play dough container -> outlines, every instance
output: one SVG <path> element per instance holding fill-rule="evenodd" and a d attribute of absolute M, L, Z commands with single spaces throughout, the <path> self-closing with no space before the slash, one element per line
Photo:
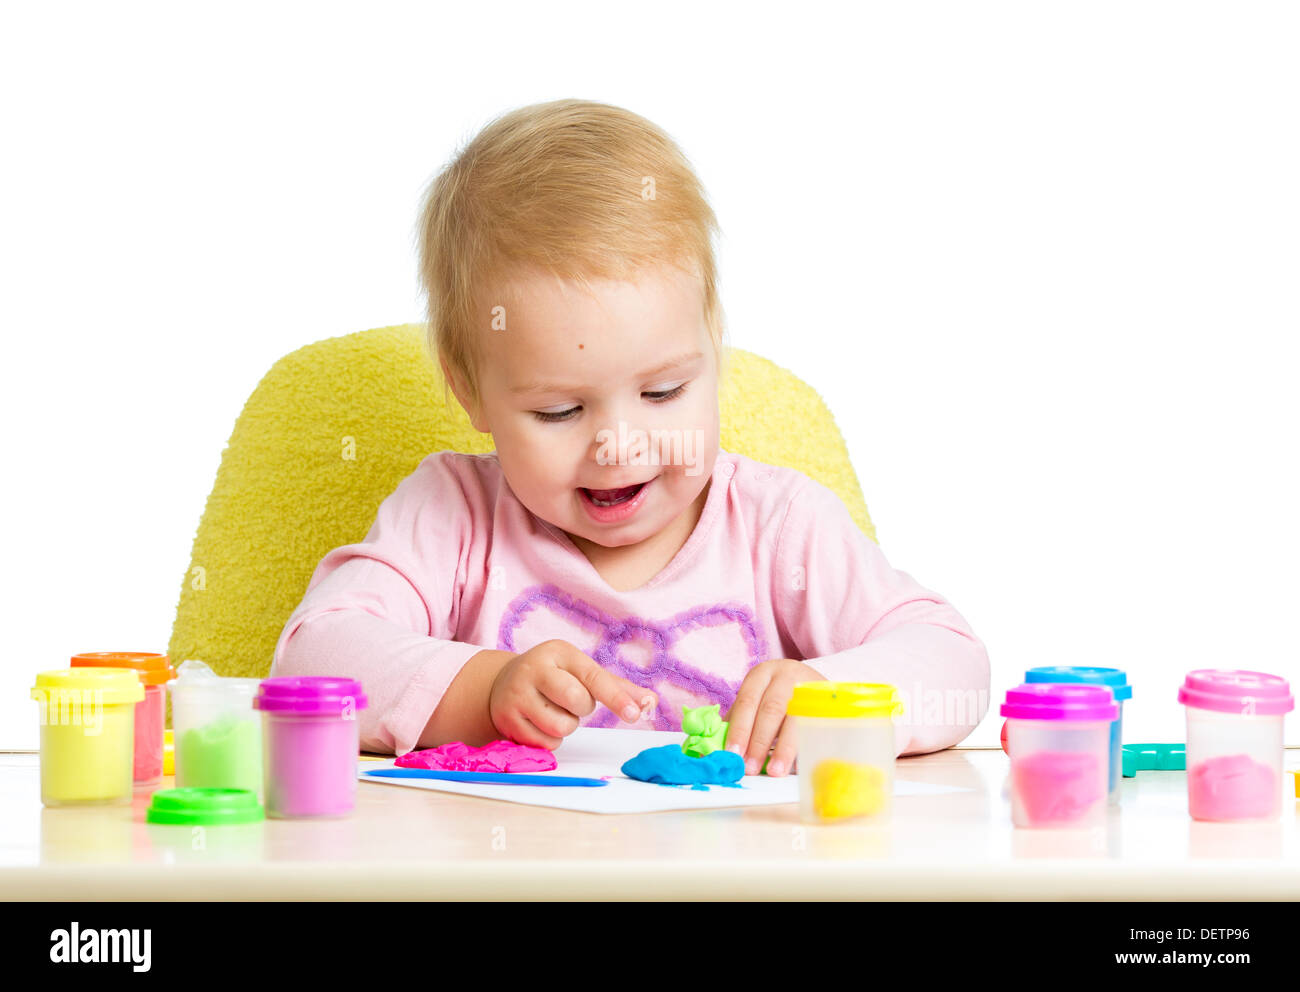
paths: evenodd
<path fill-rule="evenodd" d="M 1118 717 L 1118 707 L 1108 686 L 1091 684 L 1026 683 L 1009 691 L 1000 713 L 1007 718 L 1007 748 L 1011 765 L 1012 819 L 1017 828 L 1077 828 L 1094 826 L 1104 822 L 1108 791 L 1111 726 Z"/>
<path fill-rule="evenodd" d="M 144 690 L 144 697 L 135 707 L 134 720 L 133 781 L 135 785 L 156 785 L 162 780 L 165 715 L 164 685 L 176 675 L 166 655 L 146 652 L 94 652 L 75 655 L 71 660 L 72 667 L 107 667 L 128 669 L 136 672 Z"/>
<path fill-rule="evenodd" d="M 1125 673 L 1121 669 L 1086 666 L 1045 666 L 1027 670 L 1025 677 L 1025 683 L 1082 683 L 1108 686 L 1119 707 L 1119 715 L 1110 727 L 1109 750 L 1108 797 L 1110 803 L 1118 803 L 1121 782 L 1123 777 L 1122 738 L 1123 702 L 1132 697 L 1132 688 L 1128 683 Z"/>
<path fill-rule="evenodd" d="M 263 713 L 264 745 L 264 796 L 267 815 L 279 818 L 344 816 L 354 808 L 359 750 L 359 713 L 368 703 L 360 682 L 352 679 L 325 677 L 281 677 L 262 680 L 252 706 Z"/>
<path fill-rule="evenodd" d="M 786 712 L 795 720 L 801 820 L 815 824 L 887 819 L 891 806 L 896 747 L 893 717 L 902 711 L 901 702 L 893 685 L 815 681 L 796 684 Z"/>
<path fill-rule="evenodd" d="M 135 709 L 146 693 L 135 670 L 97 667 L 80 667 L 39 673 L 30 695 L 39 703 L 41 795 L 44 806 L 131 803 L 132 797 Z"/>
<path fill-rule="evenodd" d="M 203 661 L 187 660 L 178 665 L 178 677 L 171 683 L 175 781 L 176 788 L 227 789 L 247 790 L 260 797 L 263 789 L 262 718 L 253 707 L 261 679 L 218 677 Z"/>
<path fill-rule="evenodd" d="M 1285 678 L 1253 671 L 1205 669 L 1188 672 L 1177 698 L 1186 707 L 1187 735 L 1185 760 L 1188 784 L 1189 813 L 1193 819 L 1213 821 L 1269 820 L 1279 816 L 1282 802 L 1283 728 L 1285 714 L 1294 708 L 1294 698 Z"/>

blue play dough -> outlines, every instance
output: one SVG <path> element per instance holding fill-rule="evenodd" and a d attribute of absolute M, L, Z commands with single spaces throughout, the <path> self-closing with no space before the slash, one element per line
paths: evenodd
<path fill-rule="evenodd" d="M 695 789 L 707 789 L 707 783 L 735 787 L 745 772 L 744 761 L 740 755 L 724 750 L 713 751 L 701 759 L 684 754 L 680 745 L 665 745 L 644 750 L 623 764 L 620 770 L 630 778 L 663 785 L 690 785 Z"/>

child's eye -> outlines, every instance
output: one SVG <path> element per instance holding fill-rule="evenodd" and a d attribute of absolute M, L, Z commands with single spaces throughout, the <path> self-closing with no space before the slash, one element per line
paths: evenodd
<path fill-rule="evenodd" d="M 571 420 L 582 408 L 578 406 L 561 411 L 553 412 L 533 411 L 533 415 L 537 420 L 550 423 Z M 652 402 L 661 403 L 667 402 L 680 396 L 686 390 L 686 382 L 670 390 L 643 392 L 643 396 L 649 398 Z"/>
<path fill-rule="evenodd" d="M 567 410 L 556 412 L 544 412 L 534 411 L 534 416 L 539 420 L 545 422 L 556 422 L 570 419 L 581 407 L 575 407 Z"/>
<path fill-rule="evenodd" d="M 683 393 L 686 387 L 686 383 L 683 383 L 678 386 L 670 390 L 655 392 L 646 392 L 641 395 L 651 398 L 653 402 L 665 402 L 675 398 Z"/>

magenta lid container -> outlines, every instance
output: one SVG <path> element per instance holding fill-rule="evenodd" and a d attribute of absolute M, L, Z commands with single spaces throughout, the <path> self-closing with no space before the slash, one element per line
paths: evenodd
<path fill-rule="evenodd" d="M 308 676 L 304 677 L 277 677 L 265 679 L 260 682 L 257 695 L 253 701 L 253 709 L 287 715 L 341 715 L 366 708 L 368 701 L 360 681 L 348 678 Z"/>
<path fill-rule="evenodd" d="M 1109 686 L 1083 683 L 1026 683 L 1007 691 L 1006 702 L 1001 705 L 1000 715 L 1010 719 L 1061 721 L 1115 721 L 1119 716 L 1119 707 Z"/>
<path fill-rule="evenodd" d="M 1282 715 L 1294 709 L 1295 701 L 1287 681 L 1279 676 L 1254 671 L 1201 669 L 1189 672 L 1178 692 L 1178 701 L 1184 705 L 1207 710 L 1244 715 Z"/>

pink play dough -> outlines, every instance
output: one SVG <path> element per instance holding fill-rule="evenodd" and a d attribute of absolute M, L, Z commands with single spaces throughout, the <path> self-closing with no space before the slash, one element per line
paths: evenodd
<path fill-rule="evenodd" d="M 395 766 L 456 771 L 528 772 L 553 770 L 558 766 L 552 752 L 543 748 L 526 746 L 504 740 L 497 740 L 481 748 L 473 747 L 460 742 L 452 742 L 435 748 L 409 752 L 396 759 Z"/>
<path fill-rule="evenodd" d="M 1279 788 L 1274 769 L 1243 754 L 1219 756 L 1198 763 L 1189 770 L 1189 812 L 1196 820 L 1226 820 L 1264 818 L 1275 814 Z"/>
<path fill-rule="evenodd" d="M 1085 752 L 1066 752 L 1040 751 L 1012 762 L 1013 785 L 1026 817 L 1031 824 L 1064 823 L 1081 819 L 1093 803 L 1104 797 L 1107 779 L 1097 755 Z"/>
<path fill-rule="evenodd" d="M 165 717 L 165 691 L 161 685 L 146 685 L 145 698 L 135 705 L 134 720 L 133 783 L 150 784 L 160 781 L 163 770 L 163 752 Z"/>

